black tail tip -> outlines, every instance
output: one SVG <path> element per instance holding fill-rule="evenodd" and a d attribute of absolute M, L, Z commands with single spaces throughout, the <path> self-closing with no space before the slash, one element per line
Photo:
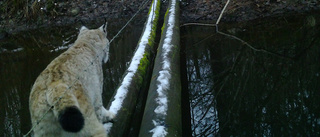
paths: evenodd
<path fill-rule="evenodd" d="M 74 106 L 72 107 L 67 107 L 63 112 L 59 114 L 59 122 L 62 127 L 65 131 L 72 132 L 78 132 L 83 128 L 84 124 L 84 118 L 82 114 L 78 108 Z"/>

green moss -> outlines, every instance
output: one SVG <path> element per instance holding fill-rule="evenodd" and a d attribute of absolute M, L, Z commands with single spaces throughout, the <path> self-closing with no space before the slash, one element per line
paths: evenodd
<path fill-rule="evenodd" d="M 173 45 L 174 49 L 172 50 L 173 52 L 172 53 L 172 58 L 179 58 L 180 56 L 180 52 L 177 52 L 178 49 L 179 51 L 179 46 L 177 45 Z M 174 50 L 175 51 L 173 51 L 173 50 Z"/>
<path fill-rule="evenodd" d="M 149 8 L 148 14 L 149 16 L 152 8 L 152 6 L 154 2 L 154 0 L 153 0 L 150 7 Z"/>
<path fill-rule="evenodd" d="M 121 111 L 126 112 L 128 112 L 128 109 L 125 107 L 121 107 Z"/>
<path fill-rule="evenodd" d="M 132 81 L 135 89 L 140 88 L 141 88 L 142 84 L 147 72 L 150 63 L 149 59 L 151 58 L 150 52 L 152 52 L 156 35 L 157 26 L 159 17 L 161 1 L 159 0 L 158 1 L 155 10 L 155 17 L 152 23 L 151 33 L 148 39 L 148 42 L 145 48 L 145 51 L 142 58 L 141 58 L 139 63 L 137 72 L 135 73 Z M 148 15 L 149 14 L 150 15 L 151 10 L 151 6 L 150 6 Z M 142 42 L 141 41 L 141 39 L 140 39 L 138 43 Z M 152 4 L 154 2 L 153 0 Z"/>
<path fill-rule="evenodd" d="M 138 79 L 137 81 L 139 86 L 136 87 L 139 89 L 140 89 L 143 83 L 144 77 L 146 76 L 142 76 L 140 75 L 139 74 Z"/>
<path fill-rule="evenodd" d="M 144 78 L 146 75 L 148 67 L 150 64 L 150 60 L 149 62 L 150 57 L 150 53 L 153 48 L 156 35 L 157 24 L 158 22 L 159 17 L 160 5 L 161 1 L 159 0 L 155 8 L 155 17 L 152 23 L 151 33 L 148 39 L 148 43 L 145 49 L 145 52 L 142 59 L 141 58 L 140 63 L 138 67 L 138 71 L 135 77 L 136 82 L 140 85 L 143 83 Z M 149 11 L 148 15 L 149 14 L 150 16 L 151 9 L 151 5 Z M 154 2 L 153 0 L 152 4 Z M 140 44 L 140 41 L 139 42 Z"/>
<path fill-rule="evenodd" d="M 144 76 L 146 74 L 146 70 L 149 64 L 149 60 L 146 54 L 145 53 L 143 57 L 140 61 L 140 63 L 138 67 L 138 71 L 140 74 L 140 75 Z"/>
<path fill-rule="evenodd" d="M 167 18 L 169 11 L 169 7 L 166 12 L 164 17 L 165 21 L 169 20 Z M 166 23 L 164 22 L 162 27 L 161 30 L 161 35 L 162 35 L 164 28 L 165 30 Z"/>
<path fill-rule="evenodd" d="M 155 10 L 156 8 L 155 13 L 155 20 L 154 18 L 152 29 L 151 34 L 148 41 L 148 45 L 152 47 L 154 46 L 154 39 L 155 41 L 156 32 L 158 21 L 160 15 L 159 14 L 161 3 L 161 1 L 159 0 L 159 2 L 157 4 Z"/>
<path fill-rule="evenodd" d="M 159 14 L 160 9 L 160 5 L 161 1 L 159 0 L 158 1 L 158 2 L 155 9 L 155 13 L 158 14 Z M 155 0 L 153 0 L 151 6 L 149 8 L 148 14 L 149 16 L 152 8 L 152 4 L 153 5 Z"/>

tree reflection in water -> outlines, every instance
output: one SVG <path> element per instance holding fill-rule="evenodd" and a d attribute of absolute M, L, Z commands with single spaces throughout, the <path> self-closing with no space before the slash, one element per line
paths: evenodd
<path fill-rule="evenodd" d="M 186 47 L 186 60 L 190 107 L 191 107 L 191 127 L 193 136 L 280 136 L 315 136 L 320 134 L 320 95 L 319 91 L 320 71 L 320 19 L 318 15 L 303 17 L 305 16 L 294 17 L 289 17 L 267 21 L 258 21 L 254 23 L 241 24 L 226 26 L 220 26 L 221 30 L 231 33 L 250 43 L 255 47 L 264 49 L 273 53 L 257 52 L 243 45 L 237 41 L 217 34 L 213 34 L 215 28 L 187 26 L 182 29 L 182 45 Z M 319 24 L 311 24 L 307 21 L 312 18 Z"/>

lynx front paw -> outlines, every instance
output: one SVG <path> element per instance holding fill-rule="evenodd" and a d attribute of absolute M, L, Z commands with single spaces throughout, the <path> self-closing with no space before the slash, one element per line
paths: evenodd
<path fill-rule="evenodd" d="M 107 110 L 103 107 L 102 111 L 103 119 L 103 123 L 108 123 L 109 122 L 113 123 L 114 122 L 115 114 Z"/>

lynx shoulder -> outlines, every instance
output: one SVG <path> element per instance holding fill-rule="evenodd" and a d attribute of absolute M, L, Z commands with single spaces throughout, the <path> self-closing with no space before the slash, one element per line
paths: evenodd
<path fill-rule="evenodd" d="M 106 136 L 106 132 L 103 127 L 103 123 L 111 119 L 115 116 L 103 107 L 101 93 L 102 95 L 103 79 L 102 62 L 108 60 L 109 46 L 109 40 L 106 38 L 107 34 L 106 28 L 108 24 L 104 24 L 100 28 L 94 29 L 81 28 L 78 37 L 73 46 L 52 61 L 38 77 L 35 82 L 31 90 L 29 101 L 29 107 L 31 116 L 32 124 L 35 125 L 34 132 L 34 136 Z M 51 108 L 49 112 L 45 115 L 44 115 L 49 108 Z"/>

